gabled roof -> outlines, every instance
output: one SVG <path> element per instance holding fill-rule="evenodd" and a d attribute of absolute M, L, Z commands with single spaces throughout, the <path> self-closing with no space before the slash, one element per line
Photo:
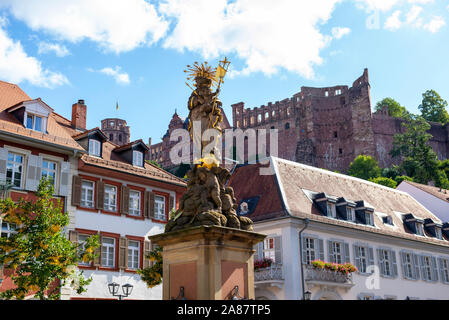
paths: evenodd
<path fill-rule="evenodd" d="M 404 180 L 400 183 L 409 184 L 431 195 L 444 201 L 449 203 L 449 190 L 433 186 L 426 185 L 414 182 Z"/>
<path fill-rule="evenodd" d="M 255 221 L 291 216 L 309 219 L 332 225 L 336 225 L 397 237 L 449 246 L 449 242 L 430 238 L 424 238 L 410 233 L 404 226 L 401 215 L 395 214 L 398 212 L 404 214 L 412 213 L 422 219 L 429 218 L 436 222 L 441 223 L 439 219 L 408 194 L 404 192 L 360 179 L 282 159 L 270 157 L 270 164 L 274 171 L 274 175 L 260 175 L 259 169 L 264 166 L 260 164 L 242 166 L 238 167 L 231 178 L 230 185 L 234 188 L 237 201 L 257 195 L 262 196 L 254 212 L 249 217 Z M 387 227 L 378 216 L 374 215 L 374 227 L 326 217 L 321 214 L 314 203 L 307 195 L 309 191 L 326 194 L 335 197 L 343 197 L 357 202 L 365 208 L 372 207 L 375 212 L 381 212 L 390 215 L 396 228 Z"/>
<path fill-rule="evenodd" d="M 107 140 L 107 136 L 104 133 L 99 127 L 95 127 L 95 128 L 89 130 L 83 131 L 85 132 L 78 133 L 73 136 L 73 139 L 78 140 L 79 140 L 88 136 L 93 133 L 98 133 L 103 139 L 103 141 Z"/>
<path fill-rule="evenodd" d="M 149 150 L 148 146 L 141 140 L 143 139 L 139 139 L 139 140 L 134 141 L 124 145 L 118 147 L 113 150 L 116 152 L 121 152 L 129 149 L 137 145 L 141 145 L 147 152 Z"/>
<path fill-rule="evenodd" d="M 10 112 L 12 112 L 21 107 L 25 105 L 34 104 L 32 103 L 37 103 L 39 104 L 49 112 L 54 112 L 53 108 L 52 108 L 47 104 L 40 98 L 36 98 L 38 99 L 32 99 L 23 101 L 16 104 L 6 109 L 5 111 Z"/>
<path fill-rule="evenodd" d="M 60 147 L 71 150 L 77 150 L 83 152 L 84 150 L 72 137 L 72 130 L 68 129 L 65 125 L 61 125 L 62 117 L 52 111 L 48 117 L 47 126 L 47 134 L 40 132 L 25 128 L 14 115 L 11 114 L 6 110 L 23 102 L 38 101 L 44 103 L 40 98 L 32 100 L 27 94 L 16 85 L 8 82 L 0 81 L 0 133 L 6 135 L 20 138 L 26 140 L 37 140 L 53 146 Z"/>

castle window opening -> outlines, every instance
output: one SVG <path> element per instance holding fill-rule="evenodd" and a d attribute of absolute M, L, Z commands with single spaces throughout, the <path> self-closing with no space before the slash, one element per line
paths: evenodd
<path fill-rule="evenodd" d="M 329 92 L 327 91 L 325 91 L 325 97 L 328 97 L 329 96 Z"/>
<path fill-rule="evenodd" d="M 273 110 L 272 113 L 272 117 L 276 116 L 275 115 L 275 110 Z"/>
<path fill-rule="evenodd" d="M 338 136 L 338 135 L 337 131 L 334 131 L 334 138 L 337 138 Z"/>
<path fill-rule="evenodd" d="M 342 150 L 343 149 L 339 148 L 339 154 L 342 154 Z"/>
<path fill-rule="evenodd" d="M 341 93 L 341 89 L 339 89 L 335 91 L 335 95 L 340 95 Z"/>
<path fill-rule="evenodd" d="M 258 122 L 260 123 L 262 120 L 262 116 L 260 113 L 258 116 Z"/>
<path fill-rule="evenodd" d="M 118 138 L 121 143 L 122 140 L 122 136 L 123 135 L 119 134 Z"/>
<path fill-rule="evenodd" d="M 290 124 L 287 122 L 285 125 L 285 129 L 289 129 L 290 128 Z"/>
<path fill-rule="evenodd" d="M 265 119 L 268 119 L 269 117 L 269 112 L 266 112 L 265 115 Z"/>
<path fill-rule="evenodd" d="M 113 139 L 113 134 L 110 134 L 109 136 L 109 140 L 112 141 Z"/>
<path fill-rule="evenodd" d="M 236 127 L 239 127 L 239 121 L 237 119 L 236 123 Z"/>

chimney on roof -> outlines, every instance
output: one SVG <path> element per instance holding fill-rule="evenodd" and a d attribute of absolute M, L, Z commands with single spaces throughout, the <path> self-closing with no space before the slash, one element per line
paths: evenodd
<path fill-rule="evenodd" d="M 79 99 L 78 102 L 72 105 L 72 117 L 71 122 L 72 128 L 78 129 L 81 130 L 86 130 L 86 123 L 87 107 L 85 104 L 83 99 Z"/>

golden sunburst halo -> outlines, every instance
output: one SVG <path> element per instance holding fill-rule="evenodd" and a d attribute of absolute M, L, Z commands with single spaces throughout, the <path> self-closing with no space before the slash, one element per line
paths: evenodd
<path fill-rule="evenodd" d="M 187 80 L 189 81 L 193 80 L 193 81 L 198 78 L 204 78 L 208 79 L 212 81 L 212 85 L 215 85 L 217 81 L 216 76 L 216 69 L 211 66 L 206 62 L 199 64 L 198 62 L 194 62 L 193 66 L 189 65 L 187 65 L 187 69 L 183 71 L 188 74 L 187 75 Z M 195 87 L 196 83 L 194 82 Z"/>

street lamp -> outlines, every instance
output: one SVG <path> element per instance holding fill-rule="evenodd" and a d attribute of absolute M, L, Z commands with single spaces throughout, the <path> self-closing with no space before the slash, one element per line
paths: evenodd
<path fill-rule="evenodd" d="M 126 284 L 122 286 L 123 295 L 119 294 L 117 294 L 119 290 L 120 286 L 118 283 L 113 282 L 108 284 L 108 288 L 111 295 L 120 297 L 119 298 L 119 300 L 122 300 L 123 297 L 127 297 L 132 294 L 133 285 L 129 284 Z"/>
<path fill-rule="evenodd" d="M 310 291 L 306 291 L 305 293 L 304 291 L 304 300 L 311 300 L 311 293 Z"/>

